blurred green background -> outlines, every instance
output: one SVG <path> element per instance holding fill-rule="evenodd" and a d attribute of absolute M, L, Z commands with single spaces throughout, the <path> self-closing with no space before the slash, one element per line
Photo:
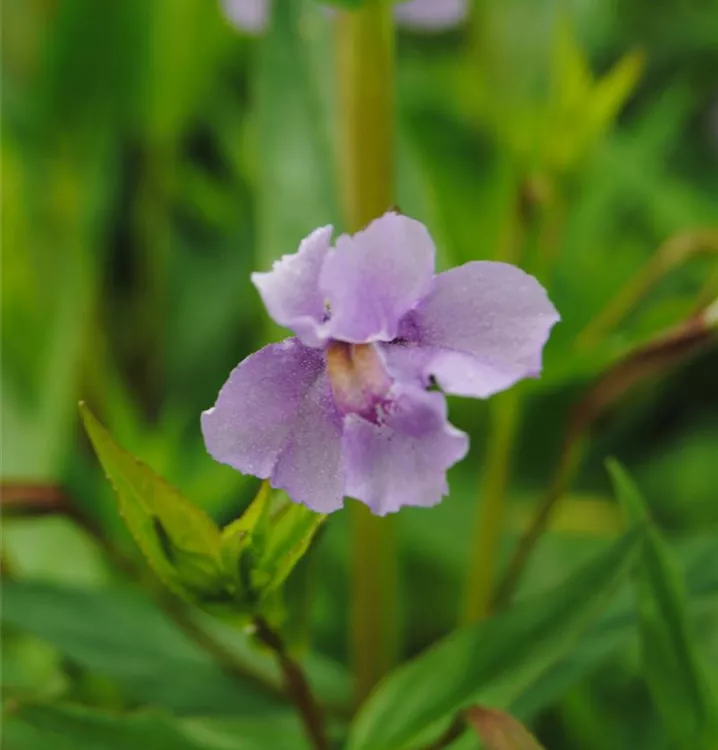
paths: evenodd
<path fill-rule="evenodd" d="M 3 679 L 8 700 L 58 699 L 111 709 L 154 705 L 185 716 L 277 716 L 277 702 L 247 684 L 232 683 L 132 585 L 96 541 L 98 529 L 131 561 L 138 557 L 78 423 L 77 401 L 86 400 L 119 441 L 224 523 L 239 515 L 259 485 L 212 461 L 203 448 L 199 420 L 236 362 L 280 333 L 270 327 L 248 274 L 293 251 L 309 230 L 329 222 L 340 228 L 332 20 L 314 3 L 297 0 L 265 34 L 251 36 L 233 27 L 214 0 L 4 0 L 2 33 L 2 381 L 3 573 L 11 583 L 4 595 Z M 511 457 L 502 559 L 509 556 L 555 474 L 567 423 L 589 385 L 624 358 L 694 316 L 718 296 L 718 9 L 716 0 L 543 0 L 480 0 L 462 25 L 440 33 L 397 32 L 397 206 L 430 227 L 443 268 L 473 259 L 508 258 L 539 277 L 562 316 L 545 351 L 543 378 L 520 387 L 521 406 Z M 624 527 L 602 462 L 612 454 L 628 465 L 683 562 L 697 638 L 713 672 L 718 672 L 718 604 L 708 570 L 718 557 L 718 352 L 709 342 L 663 362 L 598 411 L 578 469 L 528 567 L 522 593 L 552 585 Z M 412 655 L 455 626 L 494 432 L 484 402 L 451 399 L 451 420 L 472 435 L 471 455 L 450 474 L 451 496 L 433 510 L 405 509 L 396 519 L 400 555 L 402 655 Z M 663 747 L 661 730 L 640 673 L 636 636 L 618 609 L 585 651 L 577 650 L 569 677 L 539 696 L 527 714 L 549 749 Z M 316 684 L 339 702 L 347 695 L 347 513 L 337 513 L 290 584 L 292 639 L 306 650 Z M 276 680 L 265 660 L 246 651 L 257 672 Z M 248 650 L 235 634 L 232 647 Z"/>

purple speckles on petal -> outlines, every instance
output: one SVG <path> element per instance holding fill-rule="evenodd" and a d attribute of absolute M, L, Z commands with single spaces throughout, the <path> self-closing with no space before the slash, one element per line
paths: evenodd
<path fill-rule="evenodd" d="M 320 286 L 329 302 L 332 315 L 327 328 L 332 338 L 354 343 L 364 343 L 374 341 L 389 341 L 396 337 L 401 317 L 415 305 L 429 290 L 434 271 L 435 247 L 427 230 L 421 223 L 395 213 L 387 213 L 353 236 L 343 235 L 337 239 L 335 249 L 327 255 L 320 277 Z"/>
<path fill-rule="evenodd" d="M 335 406 L 326 376 L 322 374 L 308 391 L 296 415 L 287 441 L 279 457 L 270 481 L 274 487 L 285 489 L 291 498 L 318 512 L 329 513 L 343 506 L 344 488 L 341 445 L 342 419 Z"/>
<path fill-rule="evenodd" d="M 394 401 L 381 424 L 374 424 L 355 416 L 347 417 L 343 437 L 346 472 L 346 493 L 364 502 L 377 516 L 395 512 L 406 505 L 427 507 L 438 503 L 447 491 L 446 470 L 465 456 L 468 446 L 468 437 L 447 423 L 445 398 L 440 394 L 409 387 L 399 389 Z"/>
<path fill-rule="evenodd" d="M 324 370 L 324 359 L 321 352 L 305 347 L 296 339 L 289 339 L 281 343 L 269 345 L 242 361 L 233 371 L 221 390 L 214 406 L 202 414 L 202 429 L 207 449 L 216 460 L 230 465 L 242 472 L 268 479 L 294 427 L 294 421 L 303 401 Z"/>
<path fill-rule="evenodd" d="M 411 315 L 413 342 L 424 351 L 416 357 L 426 375 L 433 375 L 445 391 L 459 395 L 478 397 L 487 397 L 507 388 L 522 378 L 533 377 L 540 373 L 542 349 L 554 324 L 560 319 L 540 283 L 517 267 L 502 263 L 474 261 L 438 275 L 431 291 Z"/>

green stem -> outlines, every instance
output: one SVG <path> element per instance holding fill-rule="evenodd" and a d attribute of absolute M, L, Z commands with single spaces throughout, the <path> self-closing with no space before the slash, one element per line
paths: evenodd
<path fill-rule="evenodd" d="M 710 228 L 689 230 L 674 235 L 667 239 L 639 270 L 611 299 L 604 309 L 600 311 L 578 335 L 576 339 L 576 348 L 587 350 L 596 347 L 626 316 L 654 286 L 670 272 L 692 258 L 700 255 L 718 253 L 718 231 Z"/>
<path fill-rule="evenodd" d="M 495 576 L 500 542 L 506 514 L 506 495 L 509 479 L 512 451 L 520 410 L 519 390 L 515 388 L 494 398 L 489 411 L 491 425 L 486 474 L 482 487 L 482 501 L 478 512 L 475 532 L 472 537 L 473 545 L 469 560 L 463 616 L 463 622 L 470 623 L 481 620 L 490 613 L 493 583 Z"/>
<path fill-rule="evenodd" d="M 394 202 L 394 35 L 390 3 L 380 0 L 366 0 L 360 10 L 340 12 L 336 20 L 339 115 L 339 148 L 345 223 L 349 231 L 356 232 L 391 208 Z M 351 507 L 352 543 L 352 582 L 351 635 L 357 701 L 362 701 L 395 661 L 397 638 L 397 573 L 394 535 L 391 520 L 372 516 L 365 506 L 356 504 Z"/>
<path fill-rule="evenodd" d="M 532 553 L 541 537 L 548 527 L 552 514 L 569 487 L 578 469 L 584 451 L 584 441 L 580 435 L 568 440 L 557 465 L 547 491 L 539 503 L 532 521 L 522 536 L 508 564 L 502 580 L 497 587 L 492 603 L 492 608 L 499 609 L 509 604 L 515 592 Z"/>

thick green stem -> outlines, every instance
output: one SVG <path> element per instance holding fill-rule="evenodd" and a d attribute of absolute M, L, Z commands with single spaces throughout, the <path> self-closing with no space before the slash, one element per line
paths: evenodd
<path fill-rule="evenodd" d="M 337 19 L 338 93 L 340 108 L 340 134 L 339 138 L 342 194 L 345 219 L 349 231 L 357 231 L 392 207 L 394 200 L 394 37 L 390 4 L 382 0 L 366 0 L 360 10 L 340 13 Z"/>
<path fill-rule="evenodd" d="M 390 3 L 380 0 L 367 0 L 359 10 L 339 13 L 336 22 L 337 59 L 340 112 L 339 150 L 341 169 L 341 181 L 345 223 L 349 231 L 356 232 L 391 208 L 394 202 L 394 41 Z M 354 504 L 351 509 L 352 541 L 352 587 L 351 634 L 357 701 L 362 701 L 395 660 L 397 639 L 397 572 L 393 529 L 390 519 L 373 517 L 364 505 Z"/>
<path fill-rule="evenodd" d="M 500 541 L 506 514 L 506 496 L 509 479 L 512 452 L 520 408 L 520 395 L 516 387 L 508 392 L 494 398 L 490 405 L 490 440 L 488 449 L 485 479 L 481 487 L 482 501 L 477 513 L 476 531 L 473 535 L 467 575 L 463 621 L 469 623 L 481 620 L 490 613 L 493 583 L 495 578 Z"/>

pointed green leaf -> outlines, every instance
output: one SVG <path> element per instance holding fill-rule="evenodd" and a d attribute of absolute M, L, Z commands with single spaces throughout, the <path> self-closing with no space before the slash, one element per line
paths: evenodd
<path fill-rule="evenodd" d="M 219 530 L 210 518 L 149 468 L 118 445 L 85 405 L 81 404 L 80 408 L 85 427 L 102 466 L 116 493 L 121 515 L 147 560 L 160 579 L 176 592 L 192 599 L 197 595 L 216 595 L 222 590 L 224 583 L 220 552 L 221 538 Z"/>
<path fill-rule="evenodd" d="M 566 654 L 573 641 L 601 610 L 628 569 L 643 533 L 641 529 L 636 529 L 623 537 L 553 590 L 523 601 L 487 620 L 455 632 L 414 660 L 392 672 L 362 707 L 353 726 L 348 747 L 352 750 L 370 747 L 374 750 L 400 750 L 433 740 L 460 710 L 476 703 L 505 709 L 561 658 Z"/>
<path fill-rule="evenodd" d="M 711 749 L 718 744 L 718 702 L 715 695 L 711 695 L 687 621 L 685 585 L 682 574 L 678 568 L 665 541 L 656 527 L 650 524 L 641 548 L 642 562 L 636 573 L 639 602 L 639 618 L 646 678 L 655 702 L 674 741 L 682 746 Z M 608 460 L 607 465 L 617 496 L 631 519 L 649 519 L 648 510 L 639 490 L 623 467 L 616 460 Z"/>
<path fill-rule="evenodd" d="M 587 140 L 593 140 L 608 130 L 613 123 L 622 108 L 636 87 L 643 71 L 645 62 L 643 54 L 639 52 L 631 52 L 620 59 L 594 86 L 590 94 L 586 114 Z"/>
<path fill-rule="evenodd" d="M 221 534 L 221 549 L 224 565 L 230 575 L 234 577 L 247 594 L 251 587 L 251 571 L 264 550 L 268 531 L 272 499 L 272 492 L 269 484 L 266 480 L 261 485 L 256 497 L 242 515 L 224 528 Z M 243 554 L 251 548 L 251 555 Z"/>

